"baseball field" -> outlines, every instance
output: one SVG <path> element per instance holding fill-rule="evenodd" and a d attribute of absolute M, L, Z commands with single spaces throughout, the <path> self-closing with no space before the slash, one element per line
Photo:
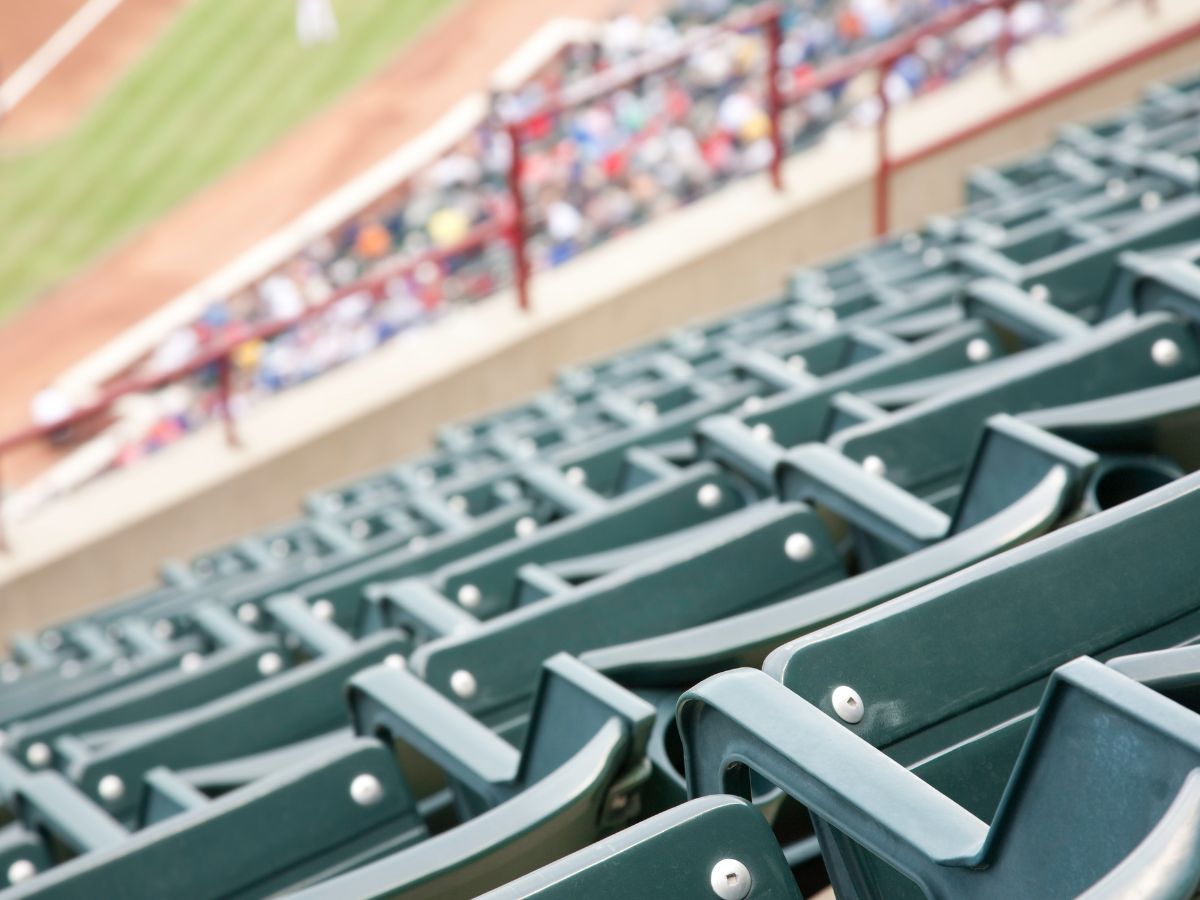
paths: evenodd
<path fill-rule="evenodd" d="M 293 0 L 194 0 L 183 8 L 164 34 L 122 75 L 103 99 L 66 133 L 36 145 L 0 139 L 0 221 L 6 225 L 0 247 L 0 317 L 12 312 L 243 161 L 255 155 L 384 64 L 450 0 L 336 0 L 340 36 L 332 43 L 302 49 L 295 38 Z"/>

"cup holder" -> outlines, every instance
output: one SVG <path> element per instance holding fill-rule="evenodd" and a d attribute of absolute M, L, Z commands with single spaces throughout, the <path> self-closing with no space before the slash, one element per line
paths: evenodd
<path fill-rule="evenodd" d="M 1159 457 L 1115 457 L 1102 460 L 1088 485 L 1085 501 L 1092 512 L 1104 511 L 1170 483 L 1185 474 L 1172 460 Z"/>

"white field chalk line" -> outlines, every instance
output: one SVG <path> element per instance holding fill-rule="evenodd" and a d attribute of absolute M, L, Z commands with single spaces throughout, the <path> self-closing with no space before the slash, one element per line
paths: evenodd
<path fill-rule="evenodd" d="M 121 4 L 124 0 L 88 0 L 71 17 L 0 86 L 0 112 L 10 111 L 23 99 L 64 59 L 85 39 Z"/>

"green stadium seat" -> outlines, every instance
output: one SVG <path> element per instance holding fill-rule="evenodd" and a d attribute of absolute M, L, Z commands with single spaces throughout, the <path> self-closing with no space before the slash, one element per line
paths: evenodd
<path fill-rule="evenodd" d="M 1200 882 L 1200 780 L 1194 777 L 1200 601 L 1190 546 L 1200 487 L 1200 137 L 1200 81 L 1152 88 L 1137 108 L 1085 126 L 1067 126 L 1049 151 L 971 172 L 964 211 L 792 275 L 782 295 L 567 371 L 532 400 L 440 429 L 432 451 L 303 499 L 298 517 L 191 558 L 162 563 L 158 585 L 32 634 L 13 635 L 0 674 L 0 869 L 17 897 L 261 896 L 288 890 L 309 898 L 614 895 L 796 897 L 827 873 L 841 897 L 1183 896 Z"/>

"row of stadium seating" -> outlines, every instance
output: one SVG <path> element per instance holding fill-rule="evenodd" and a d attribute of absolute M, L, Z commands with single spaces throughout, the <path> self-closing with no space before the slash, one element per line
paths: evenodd
<path fill-rule="evenodd" d="M 1200 571 L 1192 554 L 1200 505 L 1200 91 L 1199 80 L 1151 89 L 1137 107 L 1094 126 L 1066 128 L 1050 151 L 971 175 L 965 211 L 792 277 L 783 297 L 568 372 L 531 402 L 443 430 L 432 453 L 308 499 L 300 518 L 190 560 L 165 564 L 156 587 L 11 641 L 0 696 L 0 868 L 14 897 L 256 897 L 289 890 L 307 898 L 528 896 L 790 897 L 831 882 L 839 898 L 1190 897 L 1200 880 Z"/>

